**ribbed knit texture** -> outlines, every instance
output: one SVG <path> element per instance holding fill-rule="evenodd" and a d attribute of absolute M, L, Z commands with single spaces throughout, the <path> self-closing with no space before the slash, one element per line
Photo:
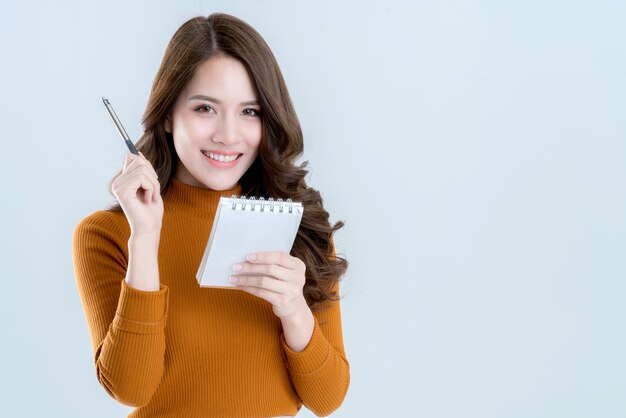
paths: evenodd
<path fill-rule="evenodd" d="M 75 276 L 90 334 L 97 377 L 106 392 L 120 403 L 136 407 L 128 417 L 249 417 L 294 416 L 303 405 L 319 416 L 327 416 L 341 405 L 349 387 L 350 373 L 344 350 L 339 302 L 330 302 L 323 311 L 314 313 L 315 323 L 312 339 L 302 352 L 294 352 L 287 346 L 279 317 L 274 316 L 270 302 L 241 290 L 200 287 L 195 277 L 207 242 L 220 196 L 240 195 L 240 184 L 230 190 L 218 191 L 194 187 L 172 179 L 171 188 L 164 197 L 164 213 L 158 254 L 160 291 L 143 291 L 129 286 L 125 281 L 128 259 L 129 224 L 123 212 L 99 210 L 81 220 L 74 231 L 72 246 Z M 333 290 L 340 291 L 337 283 Z"/>

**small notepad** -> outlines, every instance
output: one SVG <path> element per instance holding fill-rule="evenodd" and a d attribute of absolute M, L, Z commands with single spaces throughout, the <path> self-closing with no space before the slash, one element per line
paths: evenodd
<path fill-rule="evenodd" d="M 213 224 L 205 251 L 197 273 L 196 278 L 201 287 L 213 287 L 236 288 L 229 280 L 229 275 L 241 274 L 232 270 L 233 264 L 245 262 L 248 254 L 260 252 L 283 252 L 289 254 L 293 245 L 303 214 L 303 205 L 299 202 L 293 202 L 289 199 L 268 200 L 233 196 L 229 198 L 221 197 L 217 207 Z"/>

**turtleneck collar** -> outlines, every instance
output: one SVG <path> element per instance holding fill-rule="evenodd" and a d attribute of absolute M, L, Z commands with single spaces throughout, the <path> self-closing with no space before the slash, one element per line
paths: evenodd
<path fill-rule="evenodd" d="M 170 187 L 163 199 L 164 203 L 177 208 L 196 209 L 200 212 L 204 212 L 210 208 L 212 214 L 219 202 L 220 197 L 231 197 L 233 194 L 239 196 L 241 192 L 241 184 L 237 183 L 233 188 L 226 190 L 216 190 L 193 186 L 183 183 L 172 176 L 170 183 Z"/>

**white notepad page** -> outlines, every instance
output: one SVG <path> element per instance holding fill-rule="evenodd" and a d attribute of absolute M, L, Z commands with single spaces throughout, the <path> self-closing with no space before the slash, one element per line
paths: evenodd
<path fill-rule="evenodd" d="M 257 201 L 246 199 L 221 197 L 216 212 L 212 228 L 204 254 L 196 276 L 200 287 L 213 287 L 236 288 L 229 280 L 229 276 L 237 273 L 232 270 L 232 264 L 245 262 L 248 254 L 259 252 L 273 252 L 277 251 L 289 254 L 295 239 L 303 213 L 303 205 L 299 202 L 283 201 Z M 237 204 L 233 210 L 233 203 Z"/>

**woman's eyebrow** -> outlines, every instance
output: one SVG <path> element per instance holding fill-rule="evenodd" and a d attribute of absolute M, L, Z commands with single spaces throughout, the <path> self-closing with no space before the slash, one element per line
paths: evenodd
<path fill-rule="evenodd" d="M 223 103 L 219 100 L 215 98 L 209 96 L 203 95 L 195 95 L 191 97 L 187 100 L 192 100 L 196 99 L 210 101 L 218 104 L 222 104 Z M 242 102 L 241 105 L 257 105 L 260 103 L 256 100 L 252 100 L 250 101 Z"/>

